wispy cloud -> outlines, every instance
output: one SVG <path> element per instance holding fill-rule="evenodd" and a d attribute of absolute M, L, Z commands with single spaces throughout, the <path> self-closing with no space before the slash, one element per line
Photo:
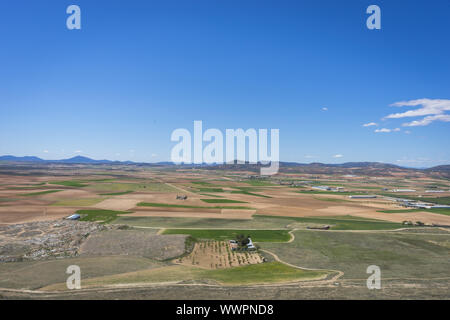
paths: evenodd
<path fill-rule="evenodd" d="M 327 107 L 323 107 L 322 110 L 323 111 L 328 111 L 328 108 Z"/>
<path fill-rule="evenodd" d="M 364 127 L 377 126 L 378 124 L 374 122 L 370 122 L 370 123 L 363 124 Z"/>
<path fill-rule="evenodd" d="M 345 157 L 341 154 L 337 154 L 332 156 L 334 157 L 332 158 L 340 158 Z"/>
<path fill-rule="evenodd" d="M 77 150 L 73 152 L 76 153 L 78 154 L 83 152 L 81 151 L 83 150 Z"/>
<path fill-rule="evenodd" d="M 397 102 L 390 105 L 396 107 L 414 107 L 421 106 L 421 107 L 413 110 L 409 110 L 405 112 L 397 113 L 393 113 L 386 116 L 385 119 L 397 119 L 411 117 L 425 117 L 419 120 L 416 120 L 401 124 L 404 126 L 426 126 L 430 124 L 435 121 L 439 121 L 450 122 L 450 114 L 445 113 L 446 111 L 450 111 L 450 100 L 446 99 L 419 99 L 415 100 Z"/>
<path fill-rule="evenodd" d="M 418 126 L 426 126 L 433 122 L 433 121 L 437 121 L 450 122 L 450 115 L 444 114 L 438 114 L 440 115 L 428 116 L 420 120 L 415 120 L 401 125 L 409 127 Z"/>
<path fill-rule="evenodd" d="M 383 129 L 378 129 L 374 130 L 374 132 L 379 133 L 383 133 L 398 132 L 402 130 L 399 128 L 391 129 L 385 128 L 381 128 Z"/>

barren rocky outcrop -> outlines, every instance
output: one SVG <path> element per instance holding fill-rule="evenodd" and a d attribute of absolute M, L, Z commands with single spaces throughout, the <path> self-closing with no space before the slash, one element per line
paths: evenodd
<path fill-rule="evenodd" d="M 91 222 L 87 222 L 63 220 L 56 220 L 52 221 L 43 221 L 0 226 L 0 262 L 11 262 L 29 260 L 40 260 L 54 258 L 72 257 L 77 256 L 81 244 L 86 240 L 88 236 L 99 232 L 103 230 L 111 229 L 113 227 Z"/>

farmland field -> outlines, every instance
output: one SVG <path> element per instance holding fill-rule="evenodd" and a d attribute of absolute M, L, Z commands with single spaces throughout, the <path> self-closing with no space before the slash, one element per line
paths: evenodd
<path fill-rule="evenodd" d="M 258 242 L 285 242 L 289 240 L 290 236 L 286 230 L 232 230 L 216 229 L 218 230 L 210 229 L 206 230 L 190 229 L 166 229 L 162 234 L 186 234 L 198 239 L 205 239 L 222 240 L 231 239 L 235 238 L 238 234 L 250 235 L 253 241 Z"/>
<path fill-rule="evenodd" d="M 262 248 L 275 252 L 284 261 L 309 268 L 337 269 L 344 272 L 344 279 L 365 279 L 366 269 L 369 265 L 378 265 L 383 271 L 384 278 L 423 278 L 436 279 L 448 277 L 450 246 L 450 233 L 442 235 L 424 234 L 375 233 L 323 232 L 298 231 L 294 232 L 295 240 L 288 244 L 262 243 Z"/>
<path fill-rule="evenodd" d="M 450 216 L 447 209 L 406 209 L 402 203 L 380 194 L 370 199 L 351 199 L 348 195 L 373 193 L 398 184 L 421 190 L 422 182 L 410 181 L 403 183 L 394 178 L 372 179 L 370 183 L 360 183 L 335 176 L 310 179 L 304 176 L 300 185 L 295 185 L 300 178 L 288 175 L 275 179 L 253 180 L 237 173 L 224 175 L 222 171 L 204 170 L 141 169 L 126 171 L 119 167 L 112 171 L 88 167 L 77 169 L 76 176 L 61 176 L 61 172 L 55 169 L 55 176 L 49 174 L 38 176 L 5 175 L 5 183 L 0 188 L 0 229 L 16 242 L 3 244 L 0 234 L 0 249 L 20 256 L 14 261 L 0 264 L 0 288 L 28 288 L 51 293 L 61 297 L 65 295 L 65 266 L 78 262 L 84 270 L 82 296 L 98 296 L 102 290 L 111 286 L 129 289 L 139 287 L 153 288 L 154 284 L 161 284 L 177 298 L 184 283 L 192 283 L 195 294 L 207 298 L 206 292 L 214 291 L 217 297 L 222 295 L 213 288 L 221 288 L 233 296 L 232 286 L 241 286 L 243 291 L 262 285 L 274 285 L 266 293 L 276 289 L 296 297 L 335 287 L 331 296 L 341 298 L 345 294 L 365 296 L 366 268 L 372 264 L 381 268 L 386 288 L 371 296 L 383 298 L 406 291 L 411 297 L 424 296 L 403 288 L 416 288 L 441 295 L 450 280 L 447 276 L 450 245 Z M 74 241 L 66 234 L 64 245 L 72 249 L 66 258 L 54 260 L 47 258 L 30 262 L 24 246 L 31 240 L 35 243 L 42 242 L 43 232 L 26 224 L 54 221 L 56 226 L 66 217 L 75 213 L 81 214 L 80 223 L 92 223 L 109 229 L 93 234 L 86 234 Z M 227 240 L 240 238 L 249 236 L 257 247 L 256 251 L 232 251 Z M 340 191 L 319 191 L 311 188 L 318 185 L 340 186 Z M 19 225 L 28 230 L 17 234 L 13 226 Z M 423 185 L 437 184 L 439 180 L 426 180 Z M 33 279 L 33 271 L 42 273 L 42 277 Z M 44 242 L 51 253 L 53 242 Z M 412 197 L 429 198 L 417 193 Z M 291 289 L 290 283 L 296 283 L 297 289 Z M 17 273 L 22 268 L 30 272 Z M 18 290 L 15 294 L 27 294 Z M 423 283 L 428 278 L 429 286 Z"/>

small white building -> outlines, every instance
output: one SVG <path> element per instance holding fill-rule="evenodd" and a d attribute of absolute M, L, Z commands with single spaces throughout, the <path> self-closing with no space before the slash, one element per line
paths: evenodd
<path fill-rule="evenodd" d="M 312 189 L 314 189 L 324 191 L 330 191 L 331 189 L 331 187 L 327 186 L 313 186 Z"/>
<path fill-rule="evenodd" d="M 78 220 L 80 219 L 80 215 L 78 214 L 74 214 L 66 218 L 66 220 Z"/>
<path fill-rule="evenodd" d="M 250 249 L 256 249 L 256 248 L 253 243 L 251 239 L 252 238 L 248 238 L 249 242 L 247 245 L 247 248 Z"/>
<path fill-rule="evenodd" d="M 377 196 L 375 195 L 350 195 L 349 198 L 356 199 L 368 199 L 377 198 Z"/>

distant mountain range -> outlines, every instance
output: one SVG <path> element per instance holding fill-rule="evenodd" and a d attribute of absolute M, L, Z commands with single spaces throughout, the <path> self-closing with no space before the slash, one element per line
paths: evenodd
<path fill-rule="evenodd" d="M 291 168 L 299 167 L 318 168 L 361 168 L 384 169 L 408 169 L 413 170 L 436 171 L 440 172 L 445 171 L 450 172 L 450 165 L 442 165 L 433 167 L 426 169 L 419 169 L 407 168 L 392 164 L 376 162 L 349 162 L 338 164 L 312 163 L 280 162 L 280 167 Z M 52 160 L 45 160 L 35 156 L 26 156 L 20 157 L 9 155 L 0 156 L 0 161 L 9 162 L 19 162 L 42 163 L 53 163 L 76 164 L 116 164 L 157 165 L 175 165 L 171 162 L 161 162 L 151 163 L 127 161 L 97 160 L 82 156 L 76 156 L 68 159 Z M 250 167 L 260 167 L 262 164 L 249 164 L 248 162 L 240 164 L 236 161 L 232 164 L 218 164 L 214 165 L 202 164 L 185 164 L 182 166 L 193 167 L 203 166 L 210 167 L 223 167 L 225 166 L 229 168 Z"/>
<path fill-rule="evenodd" d="M 27 162 L 50 163 L 58 163 L 81 164 L 103 164 L 114 163 L 114 161 L 106 160 L 94 160 L 90 158 L 81 156 L 76 156 L 68 159 L 54 160 L 45 160 L 35 156 L 30 156 L 18 157 L 10 155 L 6 155 L 4 156 L 0 156 L 0 161 L 17 162 Z"/>
<path fill-rule="evenodd" d="M 30 156 L 18 157 L 10 155 L 6 155 L 4 156 L 0 156 L 0 161 L 15 162 L 20 162 L 43 163 L 55 163 L 78 164 L 135 164 L 135 162 L 129 161 L 124 161 L 100 160 L 95 160 L 87 157 L 81 156 L 76 156 L 71 158 L 58 160 L 45 160 L 35 156 Z"/>

